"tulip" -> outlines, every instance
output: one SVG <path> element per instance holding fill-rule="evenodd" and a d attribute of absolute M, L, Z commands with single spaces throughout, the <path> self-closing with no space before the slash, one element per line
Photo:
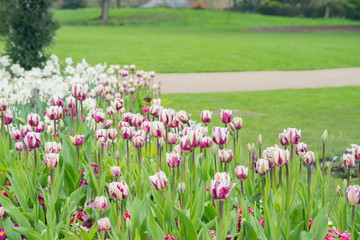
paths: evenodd
<path fill-rule="evenodd" d="M 144 138 L 141 136 L 137 136 L 133 138 L 133 144 L 135 148 L 142 148 L 144 145 Z"/>
<path fill-rule="evenodd" d="M 137 128 L 140 127 L 144 119 L 144 118 L 140 113 L 136 113 L 138 114 L 133 115 L 131 123 L 131 125 Z"/>
<path fill-rule="evenodd" d="M 55 106 L 51 106 L 47 108 L 46 111 L 47 116 L 50 120 L 54 120 L 54 121 L 58 120 L 62 117 L 63 111 L 62 107 Z"/>
<path fill-rule="evenodd" d="M 189 115 L 185 110 L 182 110 L 177 113 L 177 117 L 182 123 L 186 123 L 190 120 L 190 116 Z"/>
<path fill-rule="evenodd" d="M 130 126 L 129 123 L 125 122 L 121 122 L 121 120 L 118 125 L 119 130 L 122 131 L 120 130 L 124 127 L 129 127 Z"/>
<path fill-rule="evenodd" d="M 119 166 L 111 166 L 110 168 L 110 172 L 113 177 L 116 178 L 120 177 L 122 175 L 121 170 Z"/>
<path fill-rule="evenodd" d="M 207 110 L 203 110 L 201 113 L 201 118 L 202 122 L 206 124 L 211 122 L 212 118 L 212 111 Z"/>
<path fill-rule="evenodd" d="M 209 137 L 205 137 L 201 138 L 200 142 L 200 146 L 203 148 L 208 148 L 210 147 L 212 143 L 212 139 Z"/>
<path fill-rule="evenodd" d="M 177 116 L 174 115 L 173 118 L 172 123 L 167 127 L 172 128 L 178 128 L 179 124 L 179 120 L 178 120 Z"/>
<path fill-rule="evenodd" d="M 45 163 L 46 167 L 50 169 L 54 169 L 58 166 L 59 158 L 59 154 L 55 153 L 49 153 L 45 154 L 45 159 L 44 157 Z"/>
<path fill-rule="evenodd" d="M 174 145 L 177 144 L 180 136 L 178 135 L 180 134 L 169 132 L 168 133 L 167 137 L 167 141 L 170 145 Z"/>
<path fill-rule="evenodd" d="M 219 173 L 221 172 L 217 172 L 215 175 L 213 180 L 211 180 L 210 189 L 211 196 L 216 200 L 226 200 L 229 196 L 231 192 L 231 191 L 236 185 L 237 184 L 232 184 L 234 185 L 230 186 L 230 174 L 225 172 Z"/>
<path fill-rule="evenodd" d="M 151 103 L 151 105 L 156 105 L 161 106 L 161 99 L 159 98 L 157 99 L 153 99 Z"/>
<path fill-rule="evenodd" d="M 290 145 L 287 133 L 280 133 L 279 136 L 280 144 L 284 146 Z"/>
<path fill-rule="evenodd" d="M 284 129 L 283 136 L 287 141 L 289 145 L 295 145 L 299 143 L 301 139 L 301 130 L 298 130 L 294 128 L 287 128 L 289 129 Z"/>
<path fill-rule="evenodd" d="M 353 168 L 355 165 L 355 156 L 352 154 L 343 154 L 343 162 L 345 167 L 351 169 L 349 168 Z"/>
<path fill-rule="evenodd" d="M 15 147 L 16 151 L 20 152 L 25 149 L 25 146 L 23 142 L 19 141 L 15 143 Z"/>
<path fill-rule="evenodd" d="M 38 114 L 34 113 L 30 113 L 29 115 L 28 113 L 27 120 L 28 125 L 30 125 L 32 127 L 37 127 L 40 121 L 40 116 Z"/>
<path fill-rule="evenodd" d="M 0 98 L 0 112 L 5 112 L 7 109 L 7 103 L 6 99 L 2 98 Z"/>
<path fill-rule="evenodd" d="M 109 116 L 113 116 L 118 112 L 111 106 L 109 106 L 106 111 Z"/>
<path fill-rule="evenodd" d="M 108 217 L 104 217 L 104 218 L 99 219 L 97 222 L 100 231 L 109 231 L 111 227 L 111 225 L 110 221 Z"/>
<path fill-rule="evenodd" d="M 180 163 L 180 155 L 178 153 L 172 152 L 170 153 L 166 153 L 166 162 L 168 166 L 168 167 L 173 169 L 178 167 Z"/>
<path fill-rule="evenodd" d="M 142 122 L 141 127 L 141 129 L 145 131 L 147 133 L 151 132 L 150 131 L 151 126 L 151 122 L 147 121 L 143 121 L 145 122 Z"/>
<path fill-rule="evenodd" d="M 259 159 L 256 163 L 256 169 L 257 173 L 261 175 L 262 176 L 263 176 L 268 173 L 268 172 L 270 168 L 269 165 L 270 167 L 269 161 L 265 159 Z"/>
<path fill-rule="evenodd" d="M 45 122 L 40 121 L 37 127 L 35 127 L 34 131 L 40 133 L 44 131 L 46 127 L 44 123 Z"/>
<path fill-rule="evenodd" d="M 189 143 L 190 146 L 194 149 L 200 146 L 201 135 L 196 130 L 190 129 L 189 133 L 187 134 Z"/>
<path fill-rule="evenodd" d="M 108 138 L 113 141 L 113 140 L 117 139 L 117 130 L 114 128 L 109 129 L 107 130 Z"/>
<path fill-rule="evenodd" d="M 11 112 L 7 111 L 4 113 L 4 125 L 9 125 L 11 124 L 13 120 L 13 116 Z"/>
<path fill-rule="evenodd" d="M 212 132 L 212 138 L 214 142 L 215 143 L 219 145 L 224 145 L 228 141 L 229 135 L 229 129 L 225 128 L 217 127 L 213 127 Z"/>
<path fill-rule="evenodd" d="M 258 146 L 261 147 L 263 143 L 262 135 L 260 134 L 259 134 L 257 142 Z M 261 151 L 260 150 L 260 152 L 261 152 Z"/>
<path fill-rule="evenodd" d="M 301 142 L 297 144 L 295 148 L 295 151 L 298 156 L 302 156 L 301 155 L 306 153 L 307 151 L 307 144 L 306 144 L 302 142 Z"/>
<path fill-rule="evenodd" d="M 32 132 L 28 132 L 25 137 L 24 140 L 25 144 L 30 151 L 39 148 L 41 145 L 41 135 L 38 133 Z"/>
<path fill-rule="evenodd" d="M 66 104 L 69 109 L 73 109 L 76 108 L 76 99 L 74 97 L 70 96 L 66 98 Z"/>
<path fill-rule="evenodd" d="M 304 164 L 309 166 L 310 165 L 314 164 L 315 162 L 315 156 L 314 152 L 310 151 L 306 152 L 304 155 L 303 153 L 303 158 Z"/>
<path fill-rule="evenodd" d="M 163 108 L 160 113 L 159 116 L 159 121 L 160 121 L 165 125 L 163 126 L 167 126 L 171 124 L 173 120 L 173 115 L 174 117 L 173 111 L 171 109 L 167 109 Z"/>
<path fill-rule="evenodd" d="M 21 132 L 18 130 L 14 129 L 11 133 L 11 139 L 15 141 L 16 141 L 20 140 L 21 136 Z"/>
<path fill-rule="evenodd" d="M 54 153 L 56 154 L 60 153 L 61 149 L 61 143 L 53 142 L 46 142 L 45 145 L 45 151 L 48 155 L 50 153 Z"/>
<path fill-rule="evenodd" d="M 180 140 L 180 147 L 183 152 L 192 152 L 192 147 L 190 145 L 190 141 L 189 143 L 188 136 L 187 135 L 183 136 Z"/>
<path fill-rule="evenodd" d="M 161 171 L 152 176 L 149 176 L 149 179 L 153 186 L 154 186 L 155 190 L 159 190 L 158 191 L 166 189 L 166 188 L 168 181 L 168 180 L 165 173 Z"/>
<path fill-rule="evenodd" d="M 103 196 L 97 196 L 94 201 L 94 205 L 95 209 L 100 210 L 105 210 L 108 206 L 107 202 L 107 198 Z"/>
<path fill-rule="evenodd" d="M 149 112 L 151 116 L 152 115 L 154 117 L 158 118 L 162 108 L 160 105 L 154 104 L 155 105 L 151 105 Z"/>
<path fill-rule="evenodd" d="M 150 128 L 150 134 L 155 138 L 161 138 L 163 136 L 164 130 L 164 124 L 162 122 L 156 121 L 154 122 L 152 122 Z"/>
<path fill-rule="evenodd" d="M 178 145 L 174 146 L 173 151 L 173 152 L 178 153 L 180 154 L 181 152 L 181 148 L 179 143 Z"/>
<path fill-rule="evenodd" d="M 120 98 L 115 98 L 111 103 L 112 108 L 119 111 L 123 106 L 124 104 L 124 100 Z"/>
<path fill-rule="evenodd" d="M 125 199 L 129 196 L 130 191 L 128 186 L 124 180 L 120 181 L 122 182 L 113 182 L 109 184 L 109 192 L 110 196 L 114 198 L 119 201 L 121 201 Z"/>
<path fill-rule="evenodd" d="M 233 157 L 233 154 L 231 148 L 230 150 L 224 149 L 220 149 L 219 152 L 219 158 L 221 162 L 226 163 L 230 163 Z"/>
<path fill-rule="evenodd" d="M 4 212 L 4 207 L 0 205 L 0 219 L 4 218 L 4 214 L 5 210 Z"/>
<path fill-rule="evenodd" d="M 108 135 L 107 130 L 103 129 L 98 129 L 97 131 L 96 129 L 94 136 L 97 141 L 99 141 L 99 139 L 102 139 L 103 142 L 106 142 L 108 138 Z"/>
<path fill-rule="evenodd" d="M 122 127 L 121 130 L 121 137 L 125 140 L 131 140 L 133 138 L 134 132 L 134 128 L 132 127 Z"/>
<path fill-rule="evenodd" d="M 275 165 L 278 166 L 285 166 L 288 162 L 290 158 L 290 154 L 288 150 L 281 149 L 279 148 L 275 148 L 272 152 L 272 159 Z"/>
<path fill-rule="evenodd" d="M 57 96 L 53 96 L 51 99 L 51 106 L 56 106 L 63 107 L 64 105 L 64 99 L 60 97 Z"/>
<path fill-rule="evenodd" d="M 72 91 L 72 96 L 77 99 L 81 99 L 81 98 L 84 93 L 84 88 L 82 84 L 75 84 L 74 86 L 73 84 Z"/>
<path fill-rule="evenodd" d="M 75 137 L 70 136 L 71 142 L 74 146 L 82 146 L 84 144 L 85 136 L 86 135 L 75 135 Z"/>
<path fill-rule="evenodd" d="M 220 115 L 221 117 L 221 121 L 225 124 L 227 124 L 231 122 L 232 118 L 232 111 L 230 110 L 225 110 L 221 109 Z"/>
<path fill-rule="evenodd" d="M 24 125 L 26 126 L 20 126 L 20 129 L 21 137 L 26 138 L 24 137 L 28 134 L 27 133 L 32 131 L 31 127 L 28 125 Z"/>
<path fill-rule="evenodd" d="M 358 205 L 360 204 L 360 186 L 356 185 L 351 185 L 353 186 L 348 186 L 347 190 L 346 191 L 346 197 L 349 204 L 353 206 Z"/>
<path fill-rule="evenodd" d="M 352 150 L 352 154 L 353 154 L 355 159 L 358 160 L 360 160 L 360 144 L 359 146 L 357 145 L 353 147 Z"/>
<path fill-rule="evenodd" d="M 244 180 L 247 179 L 248 175 L 248 167 L 242 166 L 243 165 L 238 165 L 235 169 L 235 173 L 236 177 L 240 180 Z"/>
<path fill-rule="evenodd" d="M 346 196 L 347 200 L 352 207 L 352 231 L 351 235 L 354 236 L 355 230 L 355 206 L 360 204 L 360 186 L 358 185 L 357 185 L 348 186 L 348 187 L 346 191 Z"/>
<path fill-rule="evenodd" d="M 103 112 L 99 111 L 95 111 L 93 117 L 93 118 L 96 123 L 104 122 L 105 118 L 105 114 Z"/>

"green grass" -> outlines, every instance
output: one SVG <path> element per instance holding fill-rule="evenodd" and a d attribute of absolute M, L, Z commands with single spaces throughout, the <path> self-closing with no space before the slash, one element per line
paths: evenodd
<path fill-rule="evenodd" d="M 62 61 L 65 57 L 72 56 L 77 63 L 84 57 L 92 64 L 103 62 L 122 65 L 135 63 L 139 69 L 152 70 L 159 72 L 211 72 L 261 70 L 293 70 L 350 67 L 360 67 L 360 48 L 357 47 L 360 40 L 360 33 L 321 32 L 301 33 L 251 32 L 245 29 L 253 27 L 276 26 L 353 25 L 359 22 L 342 19 L 314 19 L 265 16 L 255 14 L 231 13 L 231 23 L 227 25 L 227 13 L 219 11 L 202 11 L 159 9 L 110 9 L 110 26 L 101 26 L 101 21 L 97 19 L 101 10 L 94 8 L 77 10 L 55 10 L 55 17 L 62 25 L 57 34 L 52 52 L 58 55 Z M 0 50 L 3 48 L 0 42 Z"/>
<path fill-rule="evenodd" d="M 316 152 L 321 156 L 322 145 L 320 139 L 324 130 L 328 128 L 329 136 L 327 147 L 327 157 L 341 154 L 352 143 L 360 144 L 359 135 L 360 103 L 360 99 L 359 95 L 360 87 L 343 87 L 339 88 L 329 88 L 311 89 L 244 92 L 189 94 L 177 94 L 165 95 L 161 96 L 171 102 L 167 105 L 177 110 L 183 109 L 189 112 L 194 120 L 200 121 L 200 114 L 203 109 L 215 110 L 226 109 L 233 109 L 261 113 L 257 115 L 243 115 L 243 128 L 240 132 L 242 146 L 242 150 L 245 151 L 247 142 L 256 142 L 259 134 L 262 134 L 264 142 L 264 147 L 272 146 L 275 144 L 279 144 L 278 135 L 284 128 L 291 127 L 297 128 L 302 130 L 302 141 L 308 144 L 308 149 Z M 222 125 L 219 115 L 213 115 L 213 120 L 209 129 L 210 133 L 212 126 Z"/>

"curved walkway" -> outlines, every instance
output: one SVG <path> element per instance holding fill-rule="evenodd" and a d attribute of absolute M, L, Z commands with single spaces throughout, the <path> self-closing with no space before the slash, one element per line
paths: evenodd
<path fill-rule="evenodd" d="M 263 71 L 241 72 L 209 73 L 193 73 L 157 74 L 156 80 L 161 82 L 161 93 L 194 93 L 217 92 L 246 91 L 271 90 L 280 89 L 289 89 L 310 88 L 327 87 L 350 86 L 360 85 L 360 68 L 346 68 L 342 69 L 317 70 L 295 71 Z"/>

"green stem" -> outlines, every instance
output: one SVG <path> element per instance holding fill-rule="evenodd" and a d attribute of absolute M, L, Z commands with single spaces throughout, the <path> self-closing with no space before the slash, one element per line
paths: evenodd
<path fill-rule="evenodd" d="M 306 214 L 307 216 L 305 224 L 306 228 L 305 230 L 308 232 L 309 230 L 309 222 L 310 216 L 311 200 L 311 166 L 309 166 L 307 167 L 308 173 L 308 201 L 307 214 Z"/>
<path fill-rule="evenodd" d="M 324 175 L 325 173 L 325 143 L 323 143 L 322 159 L 322 171 Z"/>
<path fill-rule="evenodd" d="M 125 201 L 121 201 L 121 215 L 120 219 L 121 225 L 121 237 L 122 235 L 121 239 L 124 239 L 124 229 L 125 231 L 123 222 L 124 210 L 124 204 L 123 202 Z"/>
<path fill-rule="evenodd" d="M 53 190 L 54 176 L 54 169 L 51 169 L 51 185 L 50 194 L 53 194 Z"/>
<path fill-rule="evenodd" d="M 101 151 L 99 151 L 98 154 L 98 166 L 99 170 L 98 177 L 98 183 L 99 191 L 98 196 L 101 196 L 102 195 L 101 188 L 101 184 L 102 172 L 101 157 Z"/>
<path fill-rule="evenodd" d="M 129 160 L 130 162 L 129 155 L 129 140 L 126 140 L 127 148 L 127 166 L 129 169 Z"/>
<path fill-rule="evenodd" d="M 157 145 L 157 171 L 159 171 L 159 163 L 160 159 L 159 152 L 160 152 L 159 147 L 160 149 L 159 144 L 159 139 L 156 139 Z"/>
<path fill-rule="evenodd" d="M 350 177 L 351 173 L 350 172 L 351 169 L 349 167 L 347 177 L 347 188 L 350 184 Z"/>
<path fill-rule="evenodd" d="M 353 205 L 352 208 L 352 226 L 351 231 L 351 235 L 355 240 L 355 205 Z"/>
<path fill-rule="evenodd" d="M 1 126 L 2 136 L 5 142 L 5 137 L 4 139 L 5 134 L 4 129 L 5 131 L 4 126 L 4 112 L 1 112 Z"/>
<path fill-rule="evenodd" d="M 264 231 L 266 234 L 266 198 L 265 183 L 265 174 L 262 178 L 263 188 L 263 208 L 264 224 Z"/>
<path fill-rule="evenodd" d="M 139 174 L 141 175 L 141 148 L 138 148 L 138 162 Z M 141 181 L 141 176 L 140 178 Z"/>
<path fill-rule="evenodd" d="M 217 234 L 219 234 L 219 238 L 216 239 L 224 239 L 222 238 L 222 234 L 223 226 L 222 228 L 223 218 L 223 202 L 221 199 L 219 202 L 219 226 L 218 224 L 219 229 L 217 230 Z"/>
<path fill-rule="evenodd" d="M 80 162 L 80 153 L 78 152 L 80 152 L 79 148 L 81 147 L 77 146 L 76 149 L 77 147 L 77 166 L 76 167 L 79 172 Z"/>
<path fill-rule="evenodd" d="M 289 168 L 287 164 L 286 166 L 286 210 L 289 215 L 290 215 L 289 213 L 290 209 L 289 211 L 290 203 L 290 185 L 289 172 Z"/>

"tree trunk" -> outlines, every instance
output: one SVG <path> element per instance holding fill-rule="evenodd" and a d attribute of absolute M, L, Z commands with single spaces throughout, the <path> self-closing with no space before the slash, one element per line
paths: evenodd
<path fill-rule="evenodd" d="M 121 0 L 116 0 L 117 6 L 117 8 L 120 8 L 121 6 Z"/>
<path fill-rule="evenodd" d="M 104 13 L 104 4 L 105 0 L 100 0 L 99 3 L 99 4 L 101 8 L 101 14 L 100 19 L 103 19 Z"/>
<path fill-rule="evenodd" d="M 103 25 L 107 25 L 108 24 L 109 16 L 109 0 L 103 0 L 103 4 L 102 17 L 102 21 Z"/>
<path fill-rule="evenodd" d="M 327 19 L 329 18 L 330 12 L 330 7 L 328 4 L 326 7 L 325 14 L 324 18 Z"/>

